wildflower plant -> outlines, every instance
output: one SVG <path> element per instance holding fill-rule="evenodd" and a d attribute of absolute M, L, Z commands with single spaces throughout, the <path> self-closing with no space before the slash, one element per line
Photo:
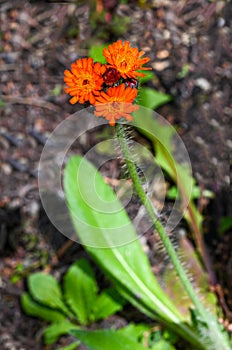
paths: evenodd
<path fill-rule="evenodd" d="M 67 236 L 82 243 L 87 251 L 107 275 L 118 291 L 124 298 L 152 319 L 157 321 L 189 342 L 189 349 L 214 350 L 227 350 L 231 349 L 229 336 L 218 322 L 217 316 L 207 308 L 197 293 L 169 235 L 191 204 L 191 188 L 195 184 L 186 167 L 189 161 L 185 148 L 179 137 L 171 126 L 151 110 L 136 104 L 140 88 L 139 79 L 144 77 L 149 67 L 144 67 L 149 61 L 149 57 L 144 57 L 144 52 L 132 47 L 129 42 L 120 40 L 102 50 L 106 63 L 94 62 L 93 58 L 82 58 L 73 63 L 70 70 L 64 70 L 65 91 L 71 96 L 70 103 L 83 103 L 85 108 L 68 118 L 55 129 L 44 148 L 41 158 L 39 172 L 39 185 L 42 203 L 52 222 Z M 133 224 L 123 206 L 112 189 L 104 180 L 101 174 L 88 158 L 95 159 L 98 169 L 100 165 L 96 156 L 91 158 L 91 149 L 85 157 L 72 156 L 65 167 L 63 184 L 66 201 L 62 207 L 49 199 L 50 191 L 62 192 L 61 181 L 62 165 L 68 149 L 74 140 L 86 131 L 101 125 L 105 127 L 108 123 L 112 127 L 135 192 L 146 214 L 141 226 L 140 218 Z M 146 167 L 141 163 L 137 166 L 141 149 L 138 144 L 128 139 L 127 125 L 136 128 L 157 144 L 156 153 L 157 162 L 175 181 L 182 198 L 181 204 L 177 200 L 172 208 L 176 209 L 177 202 L 182 210 L 181 216 L 171 215 L 165 224 L 145 186 L 137 168 L 143 169 L 146 176 L 147 160 L 154 164 L 154 157 L 146 154 L 145 159 Z M 177 275 L 190 302 L 188 315 L 182 313 L 164 291 L 152 271 L 148 259 L 141 246 L 138 237 L 151 227 L 157 232 Z M 142 350 L 150 347 L 138 343 L 130 334 L 117 332 L 111 329 L 102 331 L 89 331 L 85 329 L 74 330 L 70 332 L 91 349 L 105 350 L 130 348 Z M 181 155 L 174 155 L 176 149 L 184 156 L 184 165 L 180 165 L 177 160 Z M 113 140 L 109 139 L 107 145 L 108 149 L 113 148 Z M 108 341 L 115 338 L 116 347 Z M 147 173 L 152 173 L 149 167 Z M 175 142 L 171 142 L 175 136 Z M 74 230 L 78 236 L 74 236 Z"/>
<path fill-rule="evenodd" d="M 78 102 L 82 104 L 88 102 L 96 107 L 95 115 L 103 117 L 108 120 L 110 125 L 114 126 L 117 119 L 124 118 L 131 122 L 132 118 L 131 113 L 137 110 L 138 106 L 132 105 L 138 93 L 138 76 L 142 77 L 146 75 L 137 70 L 150 70 L 151 68 L 142 66 L 150 60 L 149 57 L 141 58 L 144 54 L 143 50 L 139 52 L 137 48 L 132 48 L 129 42 L 122 43 L 121 39 L 115 43 L 103 49 L 103 54 L 107 60 L 106 64 L 95 63 L 92 58 L 82 58 L 77 60 L 71 66 L 71 70 L 65 70 L 64 75 L 64 80 L 68 87 L 65 88 L 65 91 L 72 96 L 69 103 L 74 104 Z"/>

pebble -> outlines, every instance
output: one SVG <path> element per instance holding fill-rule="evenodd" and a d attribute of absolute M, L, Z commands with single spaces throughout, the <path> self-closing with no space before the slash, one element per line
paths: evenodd
<path fill-rule="evenodd" d="M 162 51 L 158 51 L 156 56 L 157 56 L 158 59 L 165 59 L 170 56 L 168 55 L 170 54 L 168 50 L 160 50 Z"/>
<path fill-rule="evenodd" d="M 152 63 L 152 68 L 153 68 L 158 71 L 162 71 L 167 68 L 169 67 L 170 63 L 170 61 L 166 60 L 167 61 L 157 62 Z"/>
<path fill-rule="evenodd" d="M 216 166 L 218 163 L 218 161 L 216 157 L 212 157 L 211 162 L 212 164 Z"/>
<path fill-rule="evenodd" d="M 163 31 L 163 38 L 166 39 L 170 39 L 171 35 L 170 31 L 166 29 Z"/>
<path fill-rule="evenodd" d="M 211 89 L 211 85 L 208 80 L 207 80 L 204 78 L 197 78 L 195 81 L 195 86 L 201 87 L 200 88 L 204 91 L 209 91 Z"/>
<path fill-rule="evenodd" d="M 38 55 L 32 55 L 34 54 L 30 55 L 28 61 L 29 59 L 29 62 L 30 66 L 34 69 L 39 69 L 44 66 L 45 63 L 43 58 Z"/>
<path fill-rule="evenodd" d="M 190 43 L 190 38 L 189 34 L 185 33 L 183 33 L 182 35 L 182 39 L 181 37 L 183 43 L 188 46 Z"/>
<path fill-rule="evenodd" d="M 230 148 L 232 149 L 232 140 L 228 139 L 226 142 L 226 145 Z"/>
<path fill-rule="evenodd" d="M 195 139 L 198 144 L 201 145 L 205 144 L 205 141 L 199 136 L 198 135 Z"/>
<path fill-rule="evenodd" d="M 221 17 L 218 19 L 218 25 L 219 27 L 223 27 L 225 24 L 225 19 Z"/>
<path fill-rule="evenodd" d="M 12 172 L 12 168 L 9 164 L 5 163 L 4 162 L 1 166 L 1 171 L 6 175 L 10 175 Z"/>
<path fill-rule="evenodd" d="M 36 217 L 38 215 L 40 207 L 37 201 L 35 200 L 31 201 L 30 202 L 26 207 L 26 208 L 23 209 L 33 217 Z"/>
<path fill-rule="evenodd" d="M 9 64 L 13 63 L 17 62 L 16 61 L 19 57 L 20 53 L 18 52 L 3 52 L 1 55 L 1 56 L 5 63 Z"/>
<path fill-rule="evenodd" d="M 219 122 L 217 120 L 213 118 L 213 119 L 210 120 L 210 125 L 212 125 L 214 127 L 219 128 L 220 126 Z"/>

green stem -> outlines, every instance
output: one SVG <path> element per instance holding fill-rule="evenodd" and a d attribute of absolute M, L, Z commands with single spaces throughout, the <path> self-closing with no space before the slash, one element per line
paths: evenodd
<path fill-rule="evenodd" d="M 117 124 L 116 127 L 117 134 L 121 149 L 123 155 L 132 180 L 136 191 L 142 203 L 146 209 L 157 231 L 164 246 L 175 269 L 186 291 L 193 303 L 197 311 L 201 317 L 201 321 L 205 322 L 208 326 L 210 321 L 214 320 L 214 316 L 209 314 L 199 299 L 189 279 L 169 238 L 162 224 L 159 220 L 155 214 L 154 206 L 151 201 L 145 193 L 138 174 L 135 164 L 132 160 L 132 158 L 129 147 L 127 141 L 124 128 L 122 124 Z M 224 348 L 222 345 L 222 349 L 229 349 L 226 343 Z M 222 334 L 218 335 L 221 339 Z M 217 331 L 219 329 L 216 327 Z"/>

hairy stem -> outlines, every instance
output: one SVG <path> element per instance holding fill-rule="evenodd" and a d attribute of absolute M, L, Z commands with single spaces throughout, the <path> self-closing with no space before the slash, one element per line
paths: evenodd
<path fill-rule="evenodd" d="M 193 303 L 201 319 L 201 322 L 205 323 L 212 332 L 207 336 L 208 340 L 213 343 L 213 339 L 215 336 L 221 338 L 221 349 L 225 350 L 229 350 L 227 343 L 217 326 L 217 322 L 213 315 L 210 315 L 201 302 L 194 289 L 171 242 L 162 224 L 158 218 L 155 213 L 155 209 L 151 201 L 144 191 L 140 178 L 137 171 L 135 163 L 133 162 L 131 154 L 127 141 L 124 128 L 122 124 L 117 124 L 116 127 L 117 136 L 119 141 L 122 153 L 136 191 L 142 203 L 146 209 L 157 231 L 164 246 L 175 269 L 186 291 Z M 213 349 L 210 345 L 209 349 Z M 211 334 L 215 332 L 218 334 Z"/>

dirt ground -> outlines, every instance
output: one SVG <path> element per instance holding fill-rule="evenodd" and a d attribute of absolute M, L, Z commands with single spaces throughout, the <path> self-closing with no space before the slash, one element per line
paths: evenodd
<path fill-rule="evenodd" d="M 63 91 L 63 71 L 77 58 L 88 55 L 88 49 L 92 44 L 112 42 L 118 39 L 128 40 L 151 57 L 150 63 L 157 77 L 148 85 L 173 96 L 172 102 L 160 108 L 158 112 L 176 127 L 189 152 L 194 176 L 202 189 L 211 189 L 216 197 L 207 204 L 205 212 L 205 238 L 218 280 L 224 291 L 228 322 L 232 322 L 231 312 L 232 306 L 232 236 L 230 232 L 218 235 L 221 216 L 232 216 L 230 189 L 229 155 L 232 147 L 230 121 L 232 116 L 231 95 L 232 68 L 231 53 L 232 8 L 230 1 L 180 0 L 126 1 L 122 4 L 116 1 L 66 1 L 62 2 L 20 1 L 0 1 L 0 70 L 1 74 L 0 95 L 0 296 L 0 348 L 4 350 L 53 349 L 42 345 L 40 337 L 41 322 L 25 315 L 20 308 L 19 297 L 25 286 L 25 279 L 11 283 L 19 266 L 23 265 L 25 278 L 29 272 L 48 265 L 52 266 L 57 253 L 60 258 L 55 267 L 62 273 L 72 260 L 84 253 L 78 245 L 67 246 L 64 254 L 62 249 L 67 242 L 61 235 L 54 238 L 54 228 L 49 223 L 41 207 L 37 183 L 37 167 L 44 144 L 49 133 L 65 118 L 76 111 L 78 107 L 68 104 L 68 97 Z M 105 15 L 100 13 L 103 4 Z"/>

